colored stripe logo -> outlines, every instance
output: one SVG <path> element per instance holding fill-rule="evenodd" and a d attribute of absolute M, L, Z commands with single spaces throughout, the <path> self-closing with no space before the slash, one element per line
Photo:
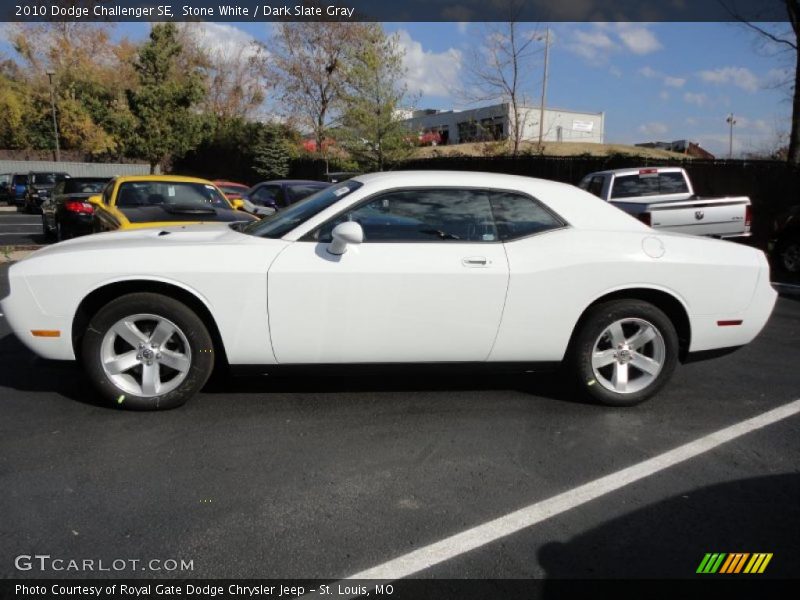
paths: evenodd
<path fill-rule="evenodd" d="M 696 571 L 699 574 L 738 574 L 742 573 L 747 574 L 762 574 L 773 557 L 773 553 L 706 553 Z"/>

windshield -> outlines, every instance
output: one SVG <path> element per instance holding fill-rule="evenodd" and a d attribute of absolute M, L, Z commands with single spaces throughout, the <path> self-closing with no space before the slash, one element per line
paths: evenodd
<path fill-rule="evenodd" d="M 279 238 L 309 219 L 337 202 L 364 184 L 351 180 L 334 186 L 328 187 L 302 200 L 259 221 L 253 223 L 242 229 L 243 233 L 261 237 L 274 238 Z"/>
<path fill-rule="evenodd" d="M 119 187 L 116 205 L 121 208 L 160 205 L 167 207 L 204 208 L 214 208 L 231 209 L 229 203 L 213 185 L 193 182 L 134 181 L 122 183 Z"/>

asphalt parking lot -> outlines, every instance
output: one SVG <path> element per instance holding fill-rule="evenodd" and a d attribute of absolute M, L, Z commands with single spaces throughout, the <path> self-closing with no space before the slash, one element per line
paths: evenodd
<path fill-rule="evenodd" d="M 413 375 L 222 379 L 178 411 L 133 414 L 100 405 L 77 366 L 40 360 L 18 343 L 0 317 L 0 494 L 0 577 L 86 577 L 86 573 L 19 571 L 13 566 L 16 555 L 40 553 L 64 558 L 193 560 L 192 572 L 94 573 L 90 576 L 340 578 L 363 571 L 574 488 L 800 398 L 800 296 L 782 296 L 766 329 L 753 344 L 727 357 L 683 366 L 660 396 L 633 409 L 612 409 L 574 401 L 551 375 Z M 415 577 L 482 578 L 691 577 L 706 552 L 774 552 L 764 577 L 797 577 L 800 552 L 800 416 L 795 414 L 499 539 L 463 551 L 454 541 L 446 558 L 417 573 Z"/>
<path fill-rule="evenodd" d="M 45 243 L 42 227 L 41 215 L 33 215 L 16 212 L 16 208 L 3 206 L 0 209 L 0 247 L 22 245 L 20 246 L 33 245 L 37 245 Z"/>

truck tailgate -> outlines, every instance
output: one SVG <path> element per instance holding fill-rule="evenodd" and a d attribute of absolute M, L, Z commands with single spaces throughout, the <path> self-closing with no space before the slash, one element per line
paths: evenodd
<path fill-rule="evenodd" d="M 726 198 L 699 198 L 687 201 L 655 203 L 648 206 L 647 210 L 651 215 L 651 224 L 653 228 L 688 234 L 727 237 L 750 234 L 750 226 L 746 221 L 747 206 L 751 204 L 748 197 L 728 197 Z"/>

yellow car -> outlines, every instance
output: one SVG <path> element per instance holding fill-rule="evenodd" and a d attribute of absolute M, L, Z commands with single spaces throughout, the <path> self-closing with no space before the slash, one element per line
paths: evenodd
<path fill-rule="evenodd" d="M 229 222 L 258 220 L 254 216 L 239 210 L 244 203 L 240 200 L 231 201 L 210 181 L 193 177 L 154 175 L 122 176 L 111 180 L 105 188 L 102 195 L 89 197 L 89 202 L 94 206 L 93 225 L 94 232 L 208 222 Z"/>

